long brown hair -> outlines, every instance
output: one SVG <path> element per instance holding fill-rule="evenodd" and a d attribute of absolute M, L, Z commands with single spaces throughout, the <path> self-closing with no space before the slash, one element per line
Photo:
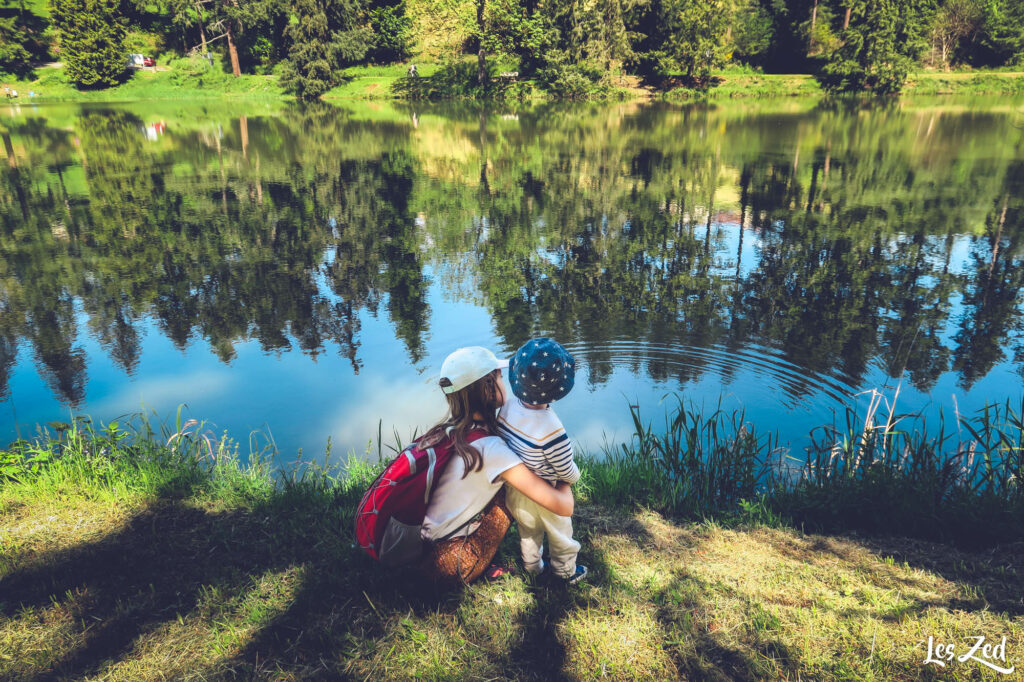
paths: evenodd
<path fill-rule="evenodd" d="M 455 393 L 446 394 L 449 409 L 447 417 L 427 431 L 419 442 L 420 447 L 428 447 L 434 445 L 447 437 L 451 439 L 455 451 L 462 459 L 465 464 L 463 478 L 471 471 L 481 470 L 483 464 L 481 454 L 466 441 L 466 435 L 473 429 L 474 425 L 483 426 L 492 436 L 498 433 L 496 410 L 501 407 L 500 370 L 495 370 Z M 440 384 L 443 387 L 452 385 L 447 378 L 442 378 Z M 478 420 L 474 418 L 474 413 L 482 414 L 482 419 Z"/>

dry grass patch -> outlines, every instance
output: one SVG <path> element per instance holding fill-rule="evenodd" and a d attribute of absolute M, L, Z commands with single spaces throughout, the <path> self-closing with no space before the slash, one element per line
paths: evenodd
<path fill-rule="evenodd" d="M 49 499 L 32 504 L 19 503 L 15 504 L 7 502 L 0 513 L 0 577 L 31 560 L 41 552 L 54 547 L 67 547 L 98 540 L 112 529 L 123 525 L 131 515 L 131 509 L 126 505 L 82 497 L 56 500 Z"/>
<path fill-rule="evenodd" d="M 595 679 L 600 678 L 650 680 L 675 678 L 679 675 L 670 656 L 663 648 L 663 633 L 653 605 L 622 600 L 611 604 L 602 604 L 570 613 L 562 626 L 565 639 L 567 659 L 562 672 L 573 679 Z"/>

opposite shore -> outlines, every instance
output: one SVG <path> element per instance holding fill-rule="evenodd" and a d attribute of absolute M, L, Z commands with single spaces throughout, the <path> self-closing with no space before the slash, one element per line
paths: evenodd
<path fill-rule="evenodd" d="M 51 102 L 121 102 L 172 99 L 233 99 L 240 98 L 293 100 L 274 75 L 243 75 L 236 78 L 228 74 L 211 70 L 191 69 L 190 60 L 177 60 L 174 65 L 138 70 L 124 84 L 100 90 L 79 90 L 67 82 L 60 67 L 39 67 L 31 79 L 4 81 L 7 86 L 18 92 L 17 104 Z M 805 74 L 762 74 L 747 69 L 719 72 L 708 89 L 677 87 L 670 81 L 657 86 L 646 84 L 634 76 L 613 77 L 608 86 L 577 99 L 604 100 L 654 99 L 676 101 L 740 98 L 825 97 L 825 92 L 814 76 Z M 409 78 L 404 64 L 386 66 L 359 66 L 346 69 L 340 84 L 323 95 L 325 100 L 475 99 L 447 80 L 439 78 L 437 65 L 426 64 L 419 67 L 419 77 Z M 936 95 L 1024 95 L 1024 71 L 998 71 L 922 72 L 911 74 L 902 92 L 903 96 Z M 531 81 L 518 79 L 510 75 L 502 81 L 500 74 L 489 99 L 501 101 L 552 101 L 560 98 Z"/>

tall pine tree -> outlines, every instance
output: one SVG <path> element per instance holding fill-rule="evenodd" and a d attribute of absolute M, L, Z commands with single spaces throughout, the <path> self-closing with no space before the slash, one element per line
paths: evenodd
<path fill-rule="evenodd" d="M 841 34 L 842 44 L 830 57 L 820 78 L 827 90 L 850 92 L 868 90 L 878 94 L 896 93 L 901 90 L 915 61 L 927 46 L 927 34 L 935 9 L 934 0 L 850 0 L 850 24 Z"/>
<path fill-rule="evenodd" d="M 316 99 L 336 84 L 338 70 L 363 58 L 372 44 L 372 36 L 362 17 L 362 6 L 359 0 L 297 0 L 293 7 L 295 18 L 285 32 L 291 43 L 282 79 L 283 84 L 301 99 Z"/>
<path fill-rule="evenodd" d="M 125 73 L 127 64 L 126 31 L 119 0 L 51 0 L 51 18 L 60 35 L 60 53 L 68 79 L 77 86 L 85 88 L 108 87 L 116 84 Z"/>

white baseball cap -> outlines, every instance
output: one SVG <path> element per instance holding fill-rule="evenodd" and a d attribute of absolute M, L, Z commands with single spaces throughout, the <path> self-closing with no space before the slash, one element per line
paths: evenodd
<path fill-rule="evenodd" d="M 508 359 L 499 359 L 488 349 L 478 346 L 458 348 L 443 361 L 439 378 L 450 380 L 451 386 L 442 386 L 442 391 L 447 394 L 455 393 L 497 369 L 502 369 L 508 367 Z"/>

